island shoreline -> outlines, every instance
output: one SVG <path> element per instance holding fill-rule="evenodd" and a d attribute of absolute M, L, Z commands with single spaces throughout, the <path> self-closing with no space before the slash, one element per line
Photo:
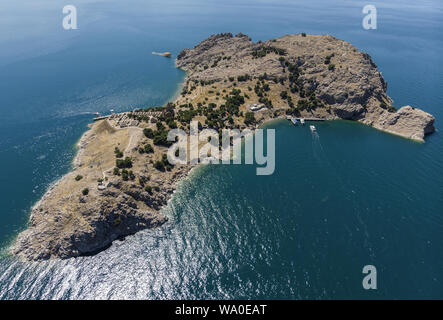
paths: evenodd
<path fill-rule="evenodd" d="M 138 112 L 123 112 L 88 125 L 89 129 L 84 132 L 76 144 L 78 149 L 73 159 L 71 170 L 49 186 L 43 196 L 30 208 L 29 227 L 15 237 L 15 242 L 8 251 L 24 260 L 45 260 L 55 258 L 67 258 L 87 255 L 105 250 L 115 240 L 148 228 L 152 228 L 166 223 L 168 219 L 163 213 L 180 185 L 199 165 L 178 166 L 158 171 L 150 169 L 159 162 L 163 166 L 159 157 L 168 149 L 164 146 L 154 144 L 155 150 L 152 154 L 141 152 L 153 139 L 142 134 L 147 129 L 151 130 L 163 122 L 164 114 L 172 110 L 173 114 L 189 111 L 189 105 L 217 105 L 218 96 L 209 92 L 224 90 L 226 100 L 240 97 L 237 88 L 250 100 L 253 92 L 250 88 L 256 81 L 242 75 L 242 67 L 256 71 L 255 78 L 260 79 L 259 71 L 265 67 L 274 78 L 269 95 L 284 88 L 274 74 L 280 75 L 279 68 L 296 70 L 297 77 L 304 78 L 311 74 L 310 68 L 317 68 L 323 61 L 311 64 L 294 59 L 284 58 L 279 50 L 295 50 L 290 46 L 295 42 L 317 45 L 325 43 L 331 46 L 337 42 L 341 46 L 340 40 L 327 36 L 312 36 L 294 35 L 268 41 L 269 47 L 254 43 L 245 35 L 220 34 L 212 36 L 192 49 L 185 49 L 178 56 L 174 65 L 186 74 L 172 97 L 174 102 L 165 106 Z M 326 102 L 330 98 L 331 92 L 327 85 L 325 93 L 320 90 L 317 97 L 311 93 L 312 101 L 318 103 L 317 109 L 309 110 L 309 113 L 326 121 L 343 120 L 358 122 L 381 131 L 422 143 L 426 134 L 433 132 L 433 118 L 422 111 L 408 106 L 393 113 L 377 106 L 378 100 L 366 97 L 369 105 L 361 107 L 351 101 L 358 99 L 350 95 L 347 104 L 328 106 Z M 245 101 L 239 104 L 234 124 L 239 125 L 245 122 L 244 128 L 256 129 L 287 119 L 296 114 L 301 118 L 308 113 L 293 107 L 288 96 L 298 99 L 299 106 L 302 99 L 287 93 L 285 99 L 282 91 L 281 96 L 269 99 L 290 105 L 276 108 L 271 105 L 257 112 L 250 112 Z M 369 72 L 374 86 L 370 91 L 380 95 L 382 101 L 389 102 L 384 81 L 371 60 L 367 55 L 355 51 L 352 46 L 346 45 L 348 50 L 355 55 L 356 64 L 365 72 Z M 135 178 L 121 181 L 128 169 L 118 169 L 119 174 L 112 175 L 108 167 L 116 161 L 108 154 L 115 148 L 126 146 L 123 153 L 135 161 L 133 169 L 141 184 L 135 184 Z M 229 70 L 237 74 L 238 83 L 231 80 L 222 82 L 219 75 L 232 75 L 220 67 L 218 63 L 223 64 Z M 404 123 L 416 118 L 420 119 L 410 131 L 404 129 Z M 252 59 L 245 55 L 251 50 L 265 56 Z M 245 116 L 248 112 L 255 117 L 254 123 L 246 124 Z M 327 68 L 322 81 L 329 81 L 332 70 Z M 213 67 L 201 66 L 201 61 L 214 61 Z M 358 118 L 362 110 L 373 118 Z M 152 192 L 146 181 L 153 184 L 159 191 Z M 231 66 L 231 58 L 219 53 L 230 51 L 233 57 Z M 338 101 L 344 97 L 334 92 L 338 97 L 333 96 L 331 101 Z M 310 85 L 317 80 L 307 79 L 304 85 Z M 251 69 L 250 64 L 259 64 L 259 69 Z M 263 86 L 267 83 L 262 79 L 256 86 Z M 309 66 L 301 71 L 297 64 Z M 272 55 L 272 60 L 262 59 L 267 55 Z M 298 90 L 309 90 L 299 84 Z M 421 126 L 425 127 L 421 139 Z M 275 43 L 285 48 L 273 47 Z M 228 94 L 226 88 L 233 89 Z M 270 101 L 264 98 L 265 104 Z M 59 234 L 61 230 L 67 234 Z M 240 81 L 240 77 L 247 79 Z"/>

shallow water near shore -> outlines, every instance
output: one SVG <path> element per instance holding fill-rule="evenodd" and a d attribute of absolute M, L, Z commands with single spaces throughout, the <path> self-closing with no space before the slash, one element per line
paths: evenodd
<path fill-rule="evenodd" d="M 388 93 L 399 107 L 409 103 L 435 115 L 437 132 L 421 144 L 348 121 L 317 122 L 317 134 L 310 133 L 308 125 L 295 127 L 285 120 L 266 125 L 276 129 L 276 170 L 272 176 L 255 176 L 255 165 L 211 165 L 199 167 L 180 186 L 164 212 L 171 220 L 159 229 L 143 231 L 116 242 L 108 249 L 92 257 L 37 263 L 24 263 L 7 256 L 0 257 L 0 299 L 153 298 L 290 298 L 443 298 L 443 140 L 442 136 L 443 66 L 437 53 L 442 51 L 443 10 L 438 0 L 418 4 L 395 1 L 388 5 L 375 1 L 379 11 L 379 30 L 371 32 L 361 29 L 363 1 L 315 1 L 256 3 L 251 11 L 251 2 L 241 1 L 210 4 L 192 0 L 185 7 L 179 2 L 134 2 L 131 10 L 111 1 L 105 3 L 85 1 L 79 8 L 84 12 L 83 23 L 75 34 L 37 30 L 37 34 L 23 34 L 24 38 L 49 41 L 44 50 L 31 41 L 26 43 L 12 42 L 0 30 L 0 44 L 9 48 L 0 54 L 0 112 L 4 120 L 0 124 L 0 163 L 4 171 L 0 176 L 0 240 L 5 248 L 18 231 L 26 227 L 29 209 L 43 194 L 49 184 L 69 170 L 75 153 L 75 145 L 96 111 L 106 113 L 111 108 L 120 111 L 168 102 L 178 88 L 185 74 L 174 67 L 174 60 L 152 55 L 153 51 L 178 53 L 183 47 L 191 47 L 211 34 L 218 32 L 242 32 L 257 40 L 302 32 L 334 35 L 371 54 L 389 85 Z M 378 272 L 378 291 L 364 291 L 361 285 L 363 265 L 374 264 Z M 60 7 L 54 1 L 43 1 L 47 4 L 37 16 L 47 16 L 50 25 L 59 28 Z"/>

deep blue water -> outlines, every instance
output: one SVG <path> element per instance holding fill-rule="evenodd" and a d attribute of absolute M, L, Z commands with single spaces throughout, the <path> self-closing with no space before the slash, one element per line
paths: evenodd
<path fill-rule="evenodd" d="M 19 231 L 26 227 L 30 207 L 42 196 L 49 184 L 68 171 L 75 152 L 75 143 L 86 129 L 94 112 L 121 111 L 137 107 L 162 104 L 173 98 L 185 74 L 174 67 L 174 61 L 151 55 L 152 51 L 171 51 L 176 54 L 184 47 L 191 47 L 211 34 L 219 32 L 244 32 L 256 40 L 264 40 L 290 33 L 330 34 L 350 42 L 373 57 L 388 82 L 388 92 L 398 107 L 409 103 L 435 115 L 437 131 L 423 145 L 355 123 L 342 121 L 317 123 L 318 135 L 314 135 L 306 128 L 296 128 L 283 121 L 271 124 L 276 130 L 276 172 L 270 176 L 256 176 L 254 166 L 207 166 L 195 171 L 181 186 L 165 211 L 171 220 L 161 228 L 139 232 L 93 257 L 38 263 L 21 263 L 6 255 L 0 258 L 0 298 L 290 298 L 443 298 L 443 140 L 442 136 L 443 70 L 441 55 L 443 48 L 443 7 L 439 1 L 371 1 L 378 8 L 378 30 L 365 31 L 361 26 L 363 1 L 186 1 L 126 1 L 123 5 L 113 1 L 71 1 L 79 11 L 79 30 L 66 31 L 61 28 L 62 6 L 56 0 L 38 1 L 39 5 L 30 6 L 28 1 L 10 1 L 0 3 L 0 208 L 0 241 L 5 249 Z M 362 267 L 368 264 L 376 265 L 378 273 L 378 291 L 365 291 L 362 287 Z"/>

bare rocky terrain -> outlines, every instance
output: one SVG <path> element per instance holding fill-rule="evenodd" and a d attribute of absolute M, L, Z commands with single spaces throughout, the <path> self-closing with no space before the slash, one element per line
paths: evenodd
<path fill-rule="evenodd" d="M 188 72 L 181 94 L 175 101 L 163 107 L 118 114 L 94 123 L 81 139 L 73 170 L 53 185 L 32 209 L 28 228 L 20 234 L 11 249 L 12 253 L 25 260 L 41 260 L 55 258 L 67 258 L 93 254 L 107 248 L 113 241 L 144 229 L 159 226 L 168 220 L 160 211 L 167 203 L 180 180 L 192 169 L 191 165 L 170 165 L 164 160 L 168 147 L 164 140 L 165 131 L 176 127 L 189 132 L 189 120 L 198 120 L 202 128 L 254 128 L 272 119 L 294 117 L 355 120 L 381 130 L 423 142 L 425 135 L 433 132 L 434 116 L 409 105 L 396 110 L 386 93 L 387 85 L 377 67 L 368 54 L 360 52 L 350 44 L 331 36 L 289 35 L 262 43 L 254 43 L 247 35 L 226 33 L 211 36 L 192 49 L 185 49 L 177 57 L 177 66 Z M 262 106 L 260 110 L 252 112 L 250 107 L 256 104 Z"/>

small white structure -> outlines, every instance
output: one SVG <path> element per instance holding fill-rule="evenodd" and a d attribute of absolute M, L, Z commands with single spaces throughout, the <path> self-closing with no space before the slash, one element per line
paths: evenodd
<path fill-rule="evenodd" d="M 265 106 L 262 104 L 260 105 L 254 104 L 250 107 L 250 110 L 254 112 L 259 110 L 263 108 Z"/>
<path fill-rule="evenodd" d="M 312 125 L 310 125 L 310 129 L 312 132 L 316 132 L 316 127 Z"/>

